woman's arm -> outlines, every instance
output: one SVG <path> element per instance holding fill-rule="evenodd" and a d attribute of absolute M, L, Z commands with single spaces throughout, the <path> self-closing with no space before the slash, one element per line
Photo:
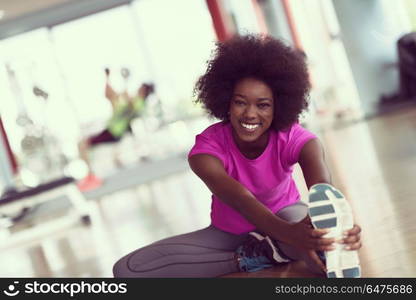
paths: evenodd
<path fill-rule="evenodd" d="M 308 189 L 315 184 L 320 183 L 326 183 L 331 184 L 331 179 L 329 171 L 325 162 L 325 157 L 323 148 L 321 144 L 318 139 L 313 139 L 306 143 L 300 152 L 299 163 L 301 167 L 304 177 Z M 360 240 L 361 227 L 355 223 L 353 228 L 344 233 L 345 237 L 342 242 L 351 250 L 358 250 L 361 246 L 361 238 Z"/>
<path fill-rule="evenodd" d="M 324 152 L 322 145 L 318 139 L 312 139 L 305 144 L 302 149 L 299 155 L 299 164 L 302 170 L 303 175 L 308 189 L 315 184 L 320 183 L 326 183 L 331 184 L 331 179 L 330 174 L 325 161 Z"/>
<path fill-rule="evenodd" d="M 295 226 L 276 216 L 266 207 L 245 187 L 227 174 L 220 160 L 213 156 L 206 154 L 198 154 L 190 157 L 189 162 L 191 168 L 196 175 L 200 177 L 211 191 L 214 194 L 222 201 L 236 210 L 252 224 L 264 233 L 274 239 L 286 242 L 299 247 L 317 250 L 328 250 L 334 239 L 319 238 L 328 231 L 309 228 L 307 223 L 299 223 Z"/>

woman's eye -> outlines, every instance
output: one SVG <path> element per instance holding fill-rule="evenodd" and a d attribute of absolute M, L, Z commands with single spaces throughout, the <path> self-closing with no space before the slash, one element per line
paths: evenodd
<path fill-rule="evenodd" d="M 262 109 L 269 108 L 270 106 L 270 104 L 266 103 L 262 103 L 257 106 Z"/>
<path fill-rule="evenodd" d="M 246 103 L 240 100 L 234 100 L 234 103 L 237 105 L 243 105 Z"/>

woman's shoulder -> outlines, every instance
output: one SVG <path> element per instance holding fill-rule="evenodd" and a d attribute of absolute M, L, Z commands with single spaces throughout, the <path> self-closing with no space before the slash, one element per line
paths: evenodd
<path fill-rule="evenodd" d="M 290 135 L 296 132 L 299 132 L 308 131 L 303 125 L 297 122 L 295 122 L 286 128 L 278 132 L 279 135 Z"/>
<path fill-rule="evenodd" d="M 299 123 L 298 124 L 297 122 L 284 129 L 277 132 L 275 136 L 277 140 L 289 142 L 292 138 L 297 138 L 295 137 L 301 136 L 305 134 L 312 134 L 304 127 Z"/>
<path fill-rule="evenodd" d="M 226 135 L 227 125 L 220 122 L 209 126 L 199 134 L 197 134 L 195 139 L 195 143 L 189 153 L 189 157 L 190 156 L 201 153 L 214 155 L 219 158 L 225 164 L 227 160 L 225 156 L 227 147 Z"/>
<path fill-rule="evenodd" d="M 196 137 L 196 144 L 208 144 L 224 151 L 228 148 L 229 144 L 228 140 L 230 135 L 228 131 L 231 131 L 229 123 L 218 122 L 209 126 L 199 134 Z"/>

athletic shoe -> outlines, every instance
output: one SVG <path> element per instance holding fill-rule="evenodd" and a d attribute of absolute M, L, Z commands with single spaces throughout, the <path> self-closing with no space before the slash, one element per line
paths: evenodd
<path fill-rule="evenodd" d="M 329 229 L 329 232 L 324 236 L 327 238 L 334 238 L 337 240 L 343 239 L 343 232 L 353 228 L 353 218 L 352 209 L 342 193 L 332 186 L 328 184 L 316 184 L 309 189 L 309 215 L 314 228 L 321 229 Z M 354 278 L 361 277 L 361 270 L 357 251 L 345 250 L 345 245 L 336 243 L 335 250 L 324 252 L 326 260 L 327 274 L 327 278 Z"/>
<path fill-rule="evenodd" d="M 263 236 L 256 232 L 250 232 L 247 241 L 240 246 L 238 248 L 236 252 L 238 256 L 239 266 L 241 271 L 249 272 L 253 272 L 261 270 L 267 268 L 269 268 L 280 263 L 285 263 L 290 261 L 279 249 L 275 243 L 267 236 Z"/>
<path fill-rule="evenodd" d="M 268 258 L 269 257 L 274 264 L 285 263 L 292 261 L 292 260 L 283 253 L 278 246 L 278 245 L 275 240 L 273 240 L 268 236 L 264 236 L 258 232 L 250 232 L 249 234 L 252 236 L 258 241 L 265 245 L 264 247 L 263 247 L 266 252 Z"/>

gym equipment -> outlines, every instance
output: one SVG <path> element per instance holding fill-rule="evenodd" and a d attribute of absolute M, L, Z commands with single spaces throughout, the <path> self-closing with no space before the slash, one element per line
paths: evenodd
<path fill-rule="evenodd" d="M 74 178 L 70 177 L 63 177 L 26 190 L 13 193 L 3 196 L 0 200 L 0 234 L 0 249 L 14 246 L 14 245 L 47 237 L 65 228 L 72 226 L 77 222 L 81 221 L 85 225 L 90 225 L 91 219 L 88 206 L 86 200 L 83 195 L 76 186 Z M 70 201 L 74 209 L 67 215 L 54 219 L 48 220 L 44 220 L 36 226 L 30 227 L 18 232 L 12 232 L 11 227 L 20 222 L 38 206 L 61 196 L 66 196 Z"/>

